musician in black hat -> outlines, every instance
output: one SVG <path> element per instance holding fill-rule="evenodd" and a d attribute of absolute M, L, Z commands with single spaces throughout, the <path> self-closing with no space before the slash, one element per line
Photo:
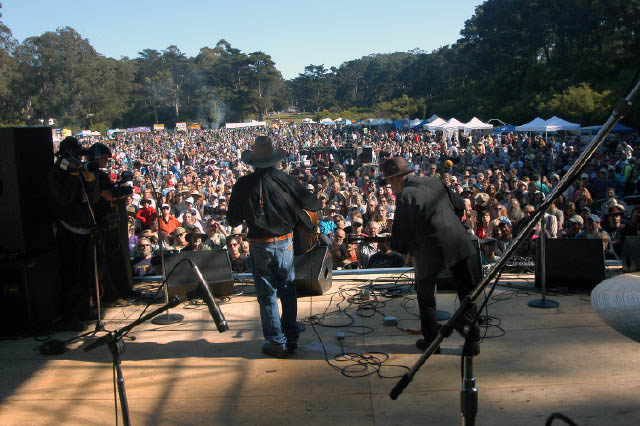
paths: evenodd
<path fill-rule="evenodd" d="M 418 348 L 424 351 L 435 338 L 438 332 L 435 291 L 437 278 L 444 269 L 449 268 L 458 286 L 458 295 L 461 300 L 473 289 L 475 283 L 469 258 L 475 253 L 470 237 L 461 222 L 465 207 L 458 195 L 452 194 L 438 177 L 414 177 L 403 157 L 395 157 L 384 162 L 381 167 L 384 178 L 391 185 L 396 197 L 396 208 L 392 230 L 391 249 L 403 254 L 411 254 L 414 258 L 416 285 L 423 337 L 415 343 Z M 457 330 L 462 331 L 465 325 L 470 325 L 477 312 L 475 304 L 465 318 L 465 322 L 455 326 Z M 474 332 L 478 332 L 477 324 L 473 324 Z"/>
<path fill-rule="evenodd" d="M 296 351 L 299 332 L 296 325 L 297 307 L 293 261 L 293 238 L 292 231 L 299 219 L 300 208 L 316 212 L 320 207 L 319 200 L 294 178 L 286 174 L 275 166 L 284 160 L 286 154 L 282 149 L 274 150 L 271 139 L 266 136 L 257 136 L 252 150 L 243 152 L 241 160 L 255 168 L 254 172 L 239 179 L 233 187 L 227 215 L 227 223 L 234 228 L 247 221 L 250 244 L 250 259 L 257 297 L 259 303 L 264 337 L 266 341 L 262 350 L 266 355 L 282 358 Z M 282 305 L 282 318 L 278 308 L 278 296 Z"/>
<path fill-rule="evenodd" d="M 81 158 L 88 155 L 88 151 L 81 146 L 76 138 L 68 136 L 61 142 L 56 161 L 48 176 L 48 182 L 52 197 L 52 204 L 54 219 L 54 230 L 59 250 L 62 285 L 62 330 L 82 331 L 87 328 L 82 320 L 89 319 L 93 262 L 90 234 L 96 225 L 91 204 L 96 203 L 100 197 L 100 190 L 95 175 L 84 167 Z"/>

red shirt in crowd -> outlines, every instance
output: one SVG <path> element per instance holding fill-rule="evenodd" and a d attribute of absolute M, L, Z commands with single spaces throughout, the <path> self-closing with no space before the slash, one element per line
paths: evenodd
<path fill-rule="evenodd" d="M 155 209 L 151 207 L 144 207 L 139 209 L 135 217 L 140 220 L 142 225 L 142 229 L 149 229 L 150 225 L 157 217 L 157 213 Z"/>

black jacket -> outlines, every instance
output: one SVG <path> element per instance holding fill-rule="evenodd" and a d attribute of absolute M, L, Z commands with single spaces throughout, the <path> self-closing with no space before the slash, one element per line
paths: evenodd
<path fill-rule="evenodd" d="M 79 175 L 73 175 L 57 166 L 54 166 L 49 173 L 48 178 L 49 187 L 52 195 L 53 209 L 54 219 L 63 221 L 69 225 L 80 228 L 88 229 L 92 228 L 95 224 L 90 212 L 87 201 L 89 201 L 93 204 L 97 202 L 100 198 L 100 191 L 97 178 L 90 182 L 83 181 L 88 200 L 83 191 Z"/>
<path fill-rule="evenodd" d="M 312 211 L 317 211 L 320 207 L 320 202 L 315 195 L 310 192 L 295 179 L 280 170 L 273 168 L 261 168 L 250 174 L 239 179 L 233 187 L 227 214 L 227 223 L 233 227 L 240 225 L 246 219 L 249 229 L 248 238 L 256 238 L 278 236 L 291 232 L 298 220 L 295 206 Z M 260 190 L 262 186 L 263 209 L 260 208 Z"/>
<path fill-rule="evenodd" d="M 392 232 L 391 246 L 393 250 L 403 253 L 415 253 L 419 251 L 427 256 L 420 256 L 421 259 L 427 259 L 428 265 L 423 265 L 427 271 L 440 271 L 469 257 L 475 252 L 469 235 L 462 224 L 459 216 L 456 212 L 463 208 L 462 201 L 445 186 L 443 182 L 434 177 L 422 177 L 408 176 L 401 192 L 396 201 L 396 207 Z"/>

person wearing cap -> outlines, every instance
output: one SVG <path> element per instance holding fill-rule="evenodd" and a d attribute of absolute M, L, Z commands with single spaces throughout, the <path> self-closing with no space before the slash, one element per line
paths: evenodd
<path fill-rule="evenodd" d="M 602 229 L 600 225 L 600 219 L 597 215 L 593 214 L 589 214 L 585 220 L 585 228 L 580 233 L 576 234 L 575 238 L 580 239 L 601 239 L 603 242 L 603 250 L 607 253 L 610 243 L 610 238 L 607 232 Z"/>
<path fill-rule="evenodd" d="M 91 297 L 93 286 L 93 254 L 91 232 L 95 225 L 91 210 L 100 197 L 100 189 L 95 174 L 84 168 L 79 161 L 80 157 L 88 155 L 88 151 L 81 146 L 76 138 L 69 136 L 62 141 L 56 154 L 56 160 L 48 175 L 48 186 L 51 194 L 54 223 L 54 233 L 60 256 L 60 270 L 62 287 L 61 302 L 62 321 L 60 325 L 61 330 L 82 331 L 87 328 L 82 319 L 89 319 Z"/>
<path fill-rule="evenodd" d="M 436 304 L 435 289 L 438 276 L 446 267 L 450 270 L 458 287 L 458 297 L 463 300 L 476 285 L 471 265 L 471 256 L 475 254 L 471 239 L 461 222 L 464 206 L 460 198 L 455 195 L 436 177 L 421 177 L 411 176 L 406 160 L 400 156 L 384 161 L 380 169 L 386 181 L 390 183 L 396 196 L 396 207 L 391 240 L 391 249 L 402 254 L 411 254 L 414 259 L 416 285 L 423 338 L 416 342 L 417 348 L 424 350 L 438 335 L 438 324 L 436 318 Z M 471 327 L 471 332 L 479 338 L 479 327 L 476 321 L 477 309 L 474 303 L 463 318 L 455 327 L 461 333 L 467 325 Z"/>
<path fill-rule="evenodd" d="M 622 249 L 625 237 L 625 208 L 623 205 L 615 203 L 610 203 L 608 206 L 608 211 L 604 218 L 603 229 L 609 234 L 611 241 L 611 245 L 610 249 L 614 253 L 616 258 L 621 258 L 622 254 Z"/>
<path fill-rule="evenodd" d="M 202 233 L 198 228 L 194 226 L 187 227 L 187 233 L 186 237 L 188 244 L 182 251 L 201 251 L 207 249 L 203 246 L 203 242 L 208 238 L 207 234 Z"/>
<path fill-rule="evenodd" d="M 310 230 L 314 230 L 314 225 L 301 210 L 318 211 L 321 205 L 319 200 L 295 179 L 276 167 L 284 160 L 287 154 L 281 149 L 274 149 L 271 139 L 263 134 L 255 138 L 252 150 L 244 151 L 241 156 L 242 161 L 254 167 L 255 171 L 242 177 L 234 184 L 226 217 L 229 225 L 235 227 L 245 222 L 248 226 L 248 237 L 250 241 L 250 256 L 256 293 L 259 304 L 264 338 L 266 342 L 261 349 L 265 355 L 282 358 L 296 351 L 299 332 L 296 322 L 297 306 L 293 260 L 293 229 L 300 220 Z M 278 305 L 278 296 L 282 306 L 282 317 Z"/>
<path fill-rule="evenodd" d="M 173 231 L 172 238 L 172 244 L 170 249 L 176 251 L 182 251 L 188 244 L 187 236 L 187 232 L 185 228 L 180 226 Z"/>
<path fill-rule="evenodd" d="M 572 215 L 568 220 L 568 226 L 561 238 L 576 238 L 576 235 L 583 231 L 584 223 L 584 219 L 579 215 Z"/>
<path fill-rule="evenodd" d="M 162 240 L 168 243 L 169 237 L 178 226 L 180 226 L 180 222 L 171 212 L 169 204 L 165 203 L 161 206 L 160 228 Z"/>

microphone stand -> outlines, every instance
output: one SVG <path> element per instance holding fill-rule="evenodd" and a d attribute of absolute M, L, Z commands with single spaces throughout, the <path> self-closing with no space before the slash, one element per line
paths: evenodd
<path fill-rule="evenodd" d="M 189 291 L 185 297 L 179 297 L 175 296 L 161 307 L 139 318 L 128 325 L 119 329 L 110 332 L 93 342 L 84 347 L 84 351 L 88 352 L 97 348 L 103 345 L 107 345 L 112 355 L 112 359 L 113 367 L 116 372 L 116 376 L 120 405 L 122 410 L 123 424 L 127 426 L 131 424 L 130 420 L 128 403 L 125 386 L 124 378 L 121 367 L 121 356 L 125 350 L 123 338 L 127 334 L 135 327 L 184 302 L 198 298 L 202 298 L 206 300 L 206 295 L 209 290 L 202 286 L 207 286 L 201 282 L 195 290 Z M 214 318 L 218 331 L 222 332 L 229 330 L 227 325 L 214 300 L 213 305 L 218 312 L 220 316 Z M 198 277 L 201 278 L 201 273 L 196 269 Z"/>
<path fill-rule="evenodd" d="M 159 186 L 152 178 L 151 181 L 156 203 L 156 219 L 158 228 L 159 246 L 162 273 L 163 287 L 165 298 L 165 305 L 169 304 L 168 287 L 166 276 L 166 271 L 164 255 L 164 242 L 163 233 L 160 226 L 161 222 L 160 213 L 161 215 L 161 210 Z M 178 313 L 170 313 L 168 307 L 164 315 L 153 319 L 151 323 L 158 325 L 167 325 L 177 323 L 183 320 L 184 316 Z"/>
<path fill-rule="evenodd" d="M 93 225 L 90 235 L 91 239 L 93 254 L 94 277 L 96 296 L 96 302 L 98 317 L 95 328 L 95 332 L 104 331 L 105 329 L 102 319 L 99 284 L 97 254 L 97 241 L 98 235 L 97 226 L 97 222 L 94 211 L 91 205 L 84 183 L 81 170 L 78 170 L 78 178 L 80 182 L 80 186 L 84 196 L 87 201 L 87 205 L 92 219 Z"/>
<path fill-rule="evenodd" d="M 392 400 L 396 400 L 413 379 L 413 377 L 425 362 L 440 345 L 443 340 L 451 334 L 458 323 L 464 321 L 465 316 L 490 282 L 497 277 L 510 257 L 525 239 L 555 198 L 566 190 L 586 166 L 588 162 L 618 121 L 631 110 L 635 98 L 640 90 L 640 81 L 637 81 L 625 98 L 621 99 L 606 122 L 565 175 L 524 225 L 522 230 L 518 233 L 501 258 L 495 264 L 472 292 L 463 299 L 459 307 L 447 323 L 440 328 L 435 338 L 410 370 L 401 377 L 389 394 Z M 473 377 L 472 362 L 472 353 L 468 353 L 469 345 L 465 342 L 467 351 L 463 350 L 463 366 L 466 371 L 464 377 L 463 390 L 461 402 L 462 425 L 473 425 L 475 421 L 475 415 L 474 400 L 477 407 L 477 391 Z M 475 327 L 465 327 L 468 340 Z M 482 310 L 478 308 L 478 316 Z M 472 341 L 474 345 L 478 343 Z"/>

